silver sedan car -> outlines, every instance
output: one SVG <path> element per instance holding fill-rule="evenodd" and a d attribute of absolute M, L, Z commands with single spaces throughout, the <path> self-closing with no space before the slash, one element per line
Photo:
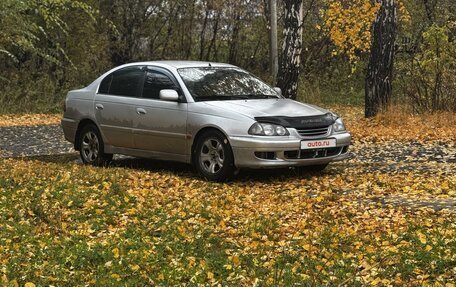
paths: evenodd
<path fill-rule="evenodd" d="M 183 61 L 154 61 L 127 64 L 115 68 L 105 73 L 85 88 L 70 91 L 66 97 L 62 125 L 66 139 L 74 144 L 74 148 L 79 151 L 83 162 L 88 164 L 103 165 L 112 159 L 113 154 L 118 154 L 189 163 L 193 165 L 202 176 L 209 180 L 220 181 L 227 179 L 237 170 L 243 168 L 267 168 L 311 166 L 313 170 L 322 170 L 329 162 L 346 159 L 351 138 L 339 116 L 321 108 L 284 98 L 278 88 L 272 88 L 248 72 L 232 65 L 216 63 Z"/>

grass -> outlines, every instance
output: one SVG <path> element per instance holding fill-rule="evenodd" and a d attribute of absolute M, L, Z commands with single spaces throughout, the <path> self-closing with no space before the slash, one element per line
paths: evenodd
<path fill-rule="evenodd" d="M 427 208 L 408 209 L 404 207 L 384 205 L 368 199 L 383 194 L 402 193 L 403 187 L 416 185 L 416 190 L 428 184 L 428 195 L 444 196 L 456 189 L 456 177 L 436 174 L 440 181 L 436 182 L 417 177 L 392 176 L 385 186 L 382 173 L 362 174 L 337 165 L 321 176 L 286 174 L 276 176 L 257 174 L 230 184 L 207 183 L 197 178 L 188 170 L 178 176 L 171 170 L 151 170 L 131 169 L 127 166 L 100 168 L 82 166 L 64 158 L 56 161 L 0 159 L 0 222 L 2 230 L 0 240 L 3 284 L 34 282 L 40 286 L 72 286 L 76 285 L 111 286 L 175 285 L 286 286 L 302 286 L 345 285 L 349 286 L 403 284 L 420 286 L 426 282 L 453 283 L 456 262 L 455 215 L 446 211 L 436 212 Z M 437 187 L 445 182 L 448 186 L 445 190 Z M 344 194 L 350 188 L 353 192 Z"/>
<path fill-rule="evenodd" d="M 243 172 L 234 182 L 223 184 L 206 182 L 197 177 L 187 166 L 140 160 L 122 160 L 106 168 L 83 166 L 76 162 L 74 155 L 0 160 L 0 286 L 22 286 L 27 283 L 43 286 L 275 286 L 454 286 L 456 275 L 456 213 L 450 209 L 435 210 L 429 207 L 395 204 L 381 199 L 398 196 L 417 200 L 456 199 L 455 163 L 414 162 L 416 170 L 389 172 L 377 167 L 388 163 L 372 163 L 359 160 L 333 164 L 322 174 L 301 174 L 293 170 Z M 451 138 L 454 134 L 452 121 L 438 115 L 417 116 L 395 113 L 370 120 L 362 119 L 362 109 L 336 106 L 335 110 L 347 118 L 347 124 L 354 133 L 355 149 L 368 144 L 379 148 L 388 147 L 388 141 L 420 141 L 424 144 L 444 142 L 451 148 Z M 423 131 L 431 128 L 436 130 L 422 136 Z"/>

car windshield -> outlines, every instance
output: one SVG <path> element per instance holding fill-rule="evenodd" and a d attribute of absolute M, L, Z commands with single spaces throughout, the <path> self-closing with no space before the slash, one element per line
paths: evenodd
<path fill-rule="evenodd" d="M 177 70 L 195 101 L 226 100 L 264 99 L 271 98 L 280 98 L 277 92 L 265 83 L 245 71 L 236 68 L 216 67 L 202 67 L 194 68 L 182 68 Z"/>

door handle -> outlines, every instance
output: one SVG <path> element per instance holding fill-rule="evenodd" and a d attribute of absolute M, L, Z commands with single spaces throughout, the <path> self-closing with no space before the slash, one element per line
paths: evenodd
<path fill-rule="evenodd" d="M 147 113 L 145 109 L 141 108 L 137 108 L 136 110 L 137 114 L 141 115 L 145 115 Z"/>
<path fill-rule="evenodd" d="M 95 107 L 97 110 L 103 110 L 104 108 L 105 107 L 101 104 L 96 104 Z"/>

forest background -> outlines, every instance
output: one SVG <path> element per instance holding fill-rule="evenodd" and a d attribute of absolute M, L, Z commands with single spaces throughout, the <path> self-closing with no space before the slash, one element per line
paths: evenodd
<path fill-rule="evenodd" d="M 268 0 L 179 0 L 167 1 L 147 0 L 84 0 L 76 1 L 64 0 L 26 1 L 2 0 L 0 6 L 0 113 L 60 113 L 65 95 L 69 90 L 85 86 L 102 73 L 115 66 L 133 61 L 169 59 L 217 61 L 237 65 L 261 77 L 272 85 L 276 84 L 271 73 L 269 51 L 270 12 Z M 363 105 L 365 96 L 366 70 L 368 65 L 372 40 L 372 24 L 383 1 L 312 0 L 298 1 L 277 1 L 279 63 L 284 59 L 284 34 L 286 3 L 297 2 L 302 5 L 301 24 L 302 40 L 300 54 L 297 100 L 317 104 Z M 455 6 L 452 0 L 403 0 L 394 2 L 396 11 L 393 73 L 391 103 L 398 104 L 412 112 L 456 110 L 455 82 L 456 58 L 456 27 Z"/>

